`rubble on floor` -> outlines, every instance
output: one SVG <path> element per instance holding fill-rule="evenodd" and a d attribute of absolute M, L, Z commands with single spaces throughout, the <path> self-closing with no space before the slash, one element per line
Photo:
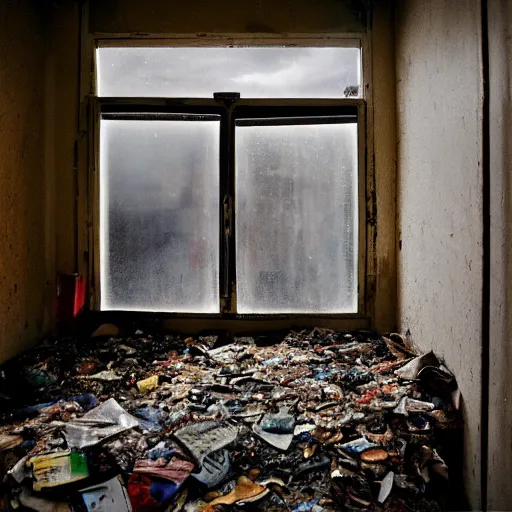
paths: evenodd
<path fill-rule="evenodd" d="M 454 378 L 432 353 L 417 357 L 398 334 L 384 337 L 368 332 L 341 333 L 318 328 L 311 331 L 291 332 L 279 343 L 269 346 L 251 338 L 238 338 L 231 344 L 219 346 L 216 337 L 184 338 L 168 335 L 146 336 L 140 331 L 130 338 L 98 336 L 85 343 L 70 339 L 48 341 L 4 366 L 1 375 L 0 471 L 3 478 L 3 510 L 79 511 L 162 511 L 211 512 L 223 510 L 313 512 L 343 510 L 442 511 L 451 487 L 438 433 L 461 429 L 458 407 L 459 396 Z"/>

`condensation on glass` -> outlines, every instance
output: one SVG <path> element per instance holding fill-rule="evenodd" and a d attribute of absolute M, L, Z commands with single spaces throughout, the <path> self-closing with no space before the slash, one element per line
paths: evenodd
<path fill-rule="evenodd" d="M 236 212 L 237 310 L 241 314 L 301 313 L 336 314 L 357 312 L 358 268 L 358 192 L 357 123 L 326 124 L 247 126 L 241 123 L 236 126 Z"/>
<path fill-rule="evenodd" d="M 361 89 L 360 62 L 360 49 L 347 47 L 122 47 L 104 47 L 97 50 L 97 96 L 110 97 L 195 97 L 212 98 L 214 92 L 240 92 L 242 98 L 330 98 L 359 97 Z"/>
<path fill-rule="evenodd" d="M 123 120 L 101 119 L 100 131 L 100 256 L 101 310 L 111 310 L 196 313 L 219 313 L 219 151 L 220 119 L 215 117 L 208 120 Z"/>

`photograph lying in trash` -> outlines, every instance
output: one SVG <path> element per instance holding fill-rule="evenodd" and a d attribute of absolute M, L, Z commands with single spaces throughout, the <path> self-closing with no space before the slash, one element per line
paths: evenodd
<path fill-rule="evenodd" d="M 139 331 L 121 336 L 107 327 L 88 340 L 64 338 L 50 340 L 2 366 L 0 396 L 2 404 L 0 443 L 2 483 L 1 510 L 118 512 L 159 511 L 209 512 L 222 511 L 324 512 L 345 510 L 438 511 L 452 507 L 460 468 L 451 465 L 453 449 L 462 439 L 460 396 L 454 376 L 433 353 L 416 355 L 408 339 L 396 333 L 383 336 L 368 331 L 340 332 L 318 328 L 273 336 L 232 338 L 229 342 L 213 336 L 187 337 L 162 333 L 152 335 Z"/>

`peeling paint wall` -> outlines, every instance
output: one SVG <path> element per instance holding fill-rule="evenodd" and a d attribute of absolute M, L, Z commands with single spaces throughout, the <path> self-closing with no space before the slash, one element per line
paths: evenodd
<path fill-rule="evenodd" d="M 509 482 L 512 471 L 512 447 L 511 442 L 512 420 L 512 347 L 510 339 L 512 324 L 512 237 L 510 231 L 512 224 L 512 63 L 512 0 L 496 0 L 488 3 L 490 134 L 490 184 L 491 190 L 490 235 L 491 239 L 490 322 L 490 362 L 488 472 L 488 511 L 512 510 L 512 487 Z"/>
<path fill-rule="evenodd" d="M 447 365 L 456 375 L 463 397 L 463 410 L 465 422 L 464 461 L 464 476 L 467 495 L 473 508 L 480 509 L 481 320 L 482 304 L 482 99 L 480 2 L 476 0 L 449 2 L 438 0 L 403 0 L 398 5 L 396 49 L 398 168 L 398 220 L 400 233 L 398 307 L 400 330 L 410 330 L 414 343 L 423 351 L 433 350 L 445 359 Z"/>
<path fill-rule="evenodd" d="M 34 2 L 27 0 L 7 0 L 0 3 L 0 217 L 0 362 L 26 348 L 51 326 L 51 294 L 53 290 L 53 277 L 49 273 L 53 263 L 47 261 L 46 242 L 51 238 L 50 225 L 46 222 L 45 211 L 49 201 L 45 188 L 46 166 L 44 150 L 45 80 L 45 45 L 43 15 Z"/>

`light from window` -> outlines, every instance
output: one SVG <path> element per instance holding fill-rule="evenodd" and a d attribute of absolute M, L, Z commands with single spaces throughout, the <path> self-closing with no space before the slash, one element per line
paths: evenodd
<path fill-rule="evenodd" d="M 212 98 L 214 92 L 240 92 L 242 98 L 339 98 L 360 96 L 360 52 L 359 48 L 334 47 L 176 47 L 107 47 L 98 49 L 97 58 L 98 77 L 97 82 L 98 97 L 163 97 Z"/>
<path fill-rule="evenodd" d="M 100 129 L 100 216 L 101 310 L 111 310 L 196 313 L 219 313 L 219 155 L 220 117 L 210 116 L 205 120 L 130 120 L 102 119 Z"/>
<path fill-rule="evenodd" d="M 276 126 L 261 120 L 238 120 L 236 127 L 236 249 L 237 271 L 237 312 L 242 313 L 323 313 L 328 314 L 357 312 L 358 214 L 358 192 L 357 123 L 289 125 L 282 122 Z"/>

